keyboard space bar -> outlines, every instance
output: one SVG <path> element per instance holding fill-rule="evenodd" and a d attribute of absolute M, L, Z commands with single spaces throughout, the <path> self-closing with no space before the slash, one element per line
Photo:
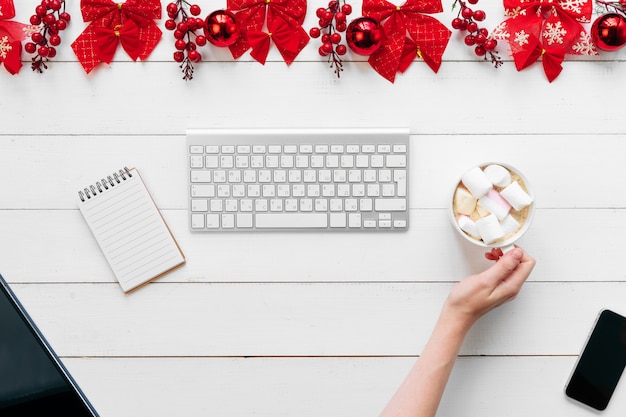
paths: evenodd
<path fill-rule="evenodd" d="M 256 229 L 269 228 L 324 228 L 328 227 L 328 217 L 326 213 L 279 213 L 275 214 L 269 213 L 256 213 Z"/>

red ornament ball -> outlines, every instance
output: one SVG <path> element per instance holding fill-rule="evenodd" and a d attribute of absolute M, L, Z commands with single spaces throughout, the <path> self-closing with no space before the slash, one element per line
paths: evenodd
<path fill-rule="evenodd" d="M 597 47 L 605 51 L 614 51 L 623 47 L 626 43 L 626 18 L 620 14 L 614 13 L 607 13 L 596 19 L 592 25 L 591 32 L 592 40 Z"/>
<path fill-rule="evenodd" d="M 212 44 L 219 47 L 226 47 L 231 45 L 238 40 L 240 31 L 235 18 L 234 14 L 227 10 L 217 10 L 210 14 L 206 19 L 206 23 L 204 30 L 207 40 Z"/>
<path fill-rule="evenodd" d="M 380 47 L 382 38 L 382 30 L 379 22 L 374 19 L 367 17 L 361 17 L 352 21 L 349 25 L 346 32 L 346 40 L 348 45 L 351 49 L 354 52 L 361 55 L 370 55 L 373 53 Z"/>

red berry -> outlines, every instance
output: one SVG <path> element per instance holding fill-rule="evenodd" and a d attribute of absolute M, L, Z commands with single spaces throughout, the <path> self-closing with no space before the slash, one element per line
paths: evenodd
<path fill-rule="evenodd" d="M 59 44 L 60 46 L 61 40 L 60 36 L 56 35 L 52 35 L 49 39 L 49 43 L 53 46 L 58 46 Z"/>
<path fill-rule="evenodd" d="M 321 17 L 325 20 L 329 22 L 332 21 L 333 17 L 333 13 L 329 11 L 325 11 L 323 16 Z"/>
<path fill-rule="evenodd" d="M 475 47 L 475 54 L 479 56 L 484 56 L 486 53 L 486 51 L 484 47 L 485 46 L 479 45 Z"/>
<path fill-rule="evenodd" d="M 491 51 L 495 49 L 497 45 L 497 40 L 493 39 L 487 39 L 483 45 L 487 51 Z"/>
<path fill-rule="evenodd" d="M 44 38 L 42 34 L 38 32 L 31 34 L 31 38 L 34 43 L 38 44 L 42 43 Z"/>
<path fill-rule="evenodd" d="M 50 2 L 50 8 L 55 11 L 58 11 L 61 7 L 61 2 L 58 0 L 54 0 Z"/>
<path fill-rule="evenodd" d="M 55 26 L 58 31 L 61 31 L 66 29 L 67 27 L 67 22 L 64 20 L 60 19 L 56 21 Z"/>
<path fill-rule="evenodd" d="M 181 22 L 179 22 L 177 26 L 177 30 L 181 31 L 182 32 L 187 32 L 188 28 L 188 26 L 187 22 L 183 21 Z"/>
<path fill-rule="evenodd" d="M 342 12 L 346 15 L 350 15 L 352 12 L 352 7 L 350 4 L 344 3 L 341 8 Z"/>
<path fill-rule="evenodd" d="M 175 52 L 174 51 L 173 58 L 176 63 L 177 62 L 182 62 L 184 59 L 184 53 L 179 51 Z"/>
<path fill-rule="evenodd" d="M 30 17 L 30 21 L 31 25 L 37 26 L 41 24 L 41 17 L 37 15 L 33 15 Z"/>
<path fill-rule="evenodd" d="M 332 52 L 333 51 L 333 47 L 331 43 L 323 43 L 322 46 L 322 50 L 328 54 Z"/>
<path fill-rule="evenodd" d="M 336 53 L 339 55 L 345 55 L 347 51 L 347 49 L 345 45 L 341 44 L 336 46 Z"/>
<path fill-rule="evenodd" d="M 478 24 L 475 22 L 472 21 L 467 24 L 467 31 L 469 31 L 471 33 L 478 31 Z"/>
<path fill-rule="evenodd" d="M 310 29 L 309 34 L 311 38 L 318 38 L 321 34 L 320 28 L 314 27 Z"/>
<path fill-rule="evenodd" d="M 57 52 L 55 48 L 53 47 L 49 47 L 48 50 L 48 58 L 52 58 L 56 56 Z"/>
<path fill-rule="evenodd" d="M 319 55 L 322 56 L 326 56 L 330 53 L 324 50 L 323 46 L 320 46 L 318 50 Z"/>
<path fill-rule="evenodd" d="M 35 44 L 36 43 L 29 42 L 24 45 L 24 48 L 26 52 L 31 54 L 35 53 L 35 52 L 37 48 Z"/>
<path fill-rule="evenodd" d="M 174 38 L 179 40 L 184 38 L 185 32 L 179 30 L 175 30 L 173 34 Z"/>
<path fill-rule="evenodd" d="M 171 31 L 175 29 L 176 27 L 176 23 L 173 19 L 169 19 L 167 20 L 166 20 L 164 25 L 166 29 Z"/>
<path fill-rule="evenodd" d="M 475 36 L 471 35 L 467 35 L 466 37 L 465 35 L 464 41 L 467 46 L 472 46 L 476 44 L 476 40 Z"/>
<path fill-rule="evenodd" d="M 473 14 L 473 18 L 477 21 L 483 21 L 486 17 L 486 13 L 482 10 L 476 10 Z"/>
<path fill-rule="evenodd" d="M 59 16 L 60 19 L 66 21 L 64 22 L 69 22 L 71 18 L 70 14 L 66 12 L 61 12 Z"/>
<path fill-rule="evenodd" d="M 326 12 L 326 9 L 321 7 L 317 9 L 316 10 L 316 16 L 319 18 L 323 18 Z"/>
<path fill-rule="evenodd" d="M 345 13 L 341 12 L 337 12 L 335 15 L 335 20 L 337 23 L 341 23 L 346 22 L 346 17 Z"/>
<path fill-rule="evenodd" d="M 192 41 L 189 41 L 188 43 L 187 41 L 186 48 L 189 52 L 190 51 L 196 50 L 196 43 Z"/>
<path fill-rule="evenodd" d="M 195 40 L 197 45 L 199 46 L 203 46 L 206 45 L 207 42 L 207 38 L 206 37 L 202 35 L 198 35 Z"/>
<path fill-rule="evenodd" d="M 486 38 L 483 34 L 479 34 L 477 35 L 476 36 L 476 44 L 481 45 L 485 44 Z"/>
<path fill-rule="evenodd" d="M 335 25 L 337 26 L 335 27 L 338 32 L 345 32 L 347 28 L 347 23 L 345 22 Z"/>
<path fill-rule="evenodd" d="M 331 22 L 323 18 L 320 18 L 318 22 L 318 24 L 320 28 L 324 28 L 328 26 L 330 23 Z"/>
<path fill-rule="evenodd" d="M 46 7 L 42 5 L 38 5 L 35 9 L 35 13 L 40 17 L 44 17 L 47 13 L 47 9 Z"/>
<path fill-rule="evenodd" d="M 199 62 L 201 59 L 201 55 L 197 50 L 193 49 L 188 52 L 188 56 L 191 61 L 195 62 Z"/>
<path fill-rule="evenodd" d="M 329 43 L 330 41 L 330 35 L 328 34 L 323 34 L 321 40 L 322 43 Z"/>
<path fill-rule="evenodd" d="M 478 2 L 478 0 L 467 0 L 468 2 L 469 3 L 473 5 L 477 4 Z"/>
<path fill-rule="evenodd" d="M 463 23 L 463 20 L 457 17 L 452 20 L 451 24 L 454 30 L 455 29 L 460 29 Z"/>
<path fill-rule="evenodd" d="M 488 30 L 485 28 L 481 28 L 480 30 L 479 28 L 479 33 L 485 36 L 486 38 L 488 35 Z"/>
<path fill-rule="evenodd" d="M 178 8 L 177 4 L 172 2 L 168 4 L 166 9 L 168 13 L 176 14 L 178 12 Z"/>
<path fill-rule="evenodd" d="M 43 57 L 47 57 L 50 51 L 50 48 L 46 46 L 40 46 L 38 50 L 39 55 Z"/>
<path fill-rule="evenodd" d="M 337 44 L 341 42 L 341 36 L 340 34 L 335 32 L 330 37 L 330 42 L 334 44 Z"/>
<path fill-rule="evenodd" d="M 177 50 L 182 51 L 186 49 L 187 45 L 187 44 L 184 40 L 180 39 L 179 39 L 175 41 L 174 45 Z"/>
<path fill-rule="evenodd" d="M 201 9 L 199 5 L 195 4 L 190 6 L 190 12 L 193 16 L 197 16 L 200 15 L 201 11 Z"/>
<path fill-rule="evenodd" d="M 46 15 L 42 17 L 42 21 L 49 26 L 54 24 L 56 22 L 56 18 L 54 14 L 50 13 L 51 14 L 46 14 Z"/>
<path fill-rule="evenodd" d="M 468 7 L 464 7 L 461 12 L 461 14 L 465 19 L 469 19 L 473 17 L 473 10 Z"/>

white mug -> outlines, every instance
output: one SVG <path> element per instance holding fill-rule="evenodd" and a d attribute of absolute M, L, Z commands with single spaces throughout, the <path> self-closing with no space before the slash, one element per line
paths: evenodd
<path fill-rule="evenodd" d="M 456 216 L 454 210 L 454 196 L 463 176 L 460 176 L 458 181 L 454 185 L 450 199 L 449 214 L 453 226 L 464 239 L 476 245 L 486 248 L 500 248 L 504 254 L 514 248 L 516 243 L 526 232 L 529 228 L 533 220 L 535 212 L 535 197 L 532 189 L 526 177 L 518 170 L 507 164 L 495 162 L 490 162 L 478 165 L 482 169 L 490 165 L 499 165 L 505 168 L 510 172 L 517 175 L 525 185 L 525 191 L 531 196 L 532 201 L 528 208 L 528 215 L 525 221 L 517 231 L 511 236 L 504 240 L 498 240 L 492 243 L 488 244 L 482 240 L 474 238 L 462 230 L 457 222 Z"/>

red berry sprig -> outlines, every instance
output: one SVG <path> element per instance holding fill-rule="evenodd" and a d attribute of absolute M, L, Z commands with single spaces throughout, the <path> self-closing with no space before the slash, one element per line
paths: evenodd
<path fill-rule="evenodd" d="M 50 59 L 55 57 L 57 53 L 56 47 L 61 44 L 60 32 L 66 29 L 71 18 L 69 13 L 65 12 L 65 0 L 42 0 L 40 4 L 35 8 L 35 13 L 30 18 L 31 25 L 39 27 L 39 31 L 33 32 L 31 36 L 31 41 L 27 42 L 24 47 L 29 54 L 34 54 L 31 67 L 33 71 L 43 72 L 43 70 L 48 68 L 46 64 Z"/>
<path fill-rule="evenodd" d="M 454 0 L 453 9 L 458 4 L 461 6 L 456 18 L 452 20 L 451 24 L 453 28 L 462 32 L 467 32 L 464 41 L 467 46 L 474 46 L 474 51 L 477 56 L 482 56 L 486 61 L 488 56 L 496 69 L 503 63 L 496 50 L 497 41 L 490 37 L 487 29 L 479 27 L 478 22 L 482 22 L 486 17 L 486 13 L 482 10 L 474 10 L 466 4 L 476 5 L 479 0 L 467 0 L 467 3 L 464 0 Z"/>
<path fill-rule="evenodd" d="M 352 13 L 352 6 L 343 0 L 330 0 L 327 8 L 321 7 L 316 10 L 316 15 L 319 19 L 318 26 L 310 29 L 309 34 L 312 38 L 319 38 L 321 35 L 321 45 L 318 50 L 319 54 L 323 57 L 328 56 L 328 60 L 331 68 L 335 68 L 334 72 L 340 77 L 340 72 L 343 71 L 343 65 L 340 56 L 346 55 L 347 49 L 345 44 L 341 43 L 343 39 L 341 33 L 346 31 L 347 27 L 347 16 Z"/>
<path fill-rule="evenodd" d="M 201 9 L 199 5 L 195 4 L 191 4 L 184 0 L 177 0 L 167 5 L 166 10 L 169 18 L 165 23 L 165 28 L 173 32 L 174 40 L 175 38 L 174 46 L 176 50 L 173 54 L 174 61 L 179 63 L 183 73 L 183 79 L 188 80 L 192 80 L 194 70 L 193 63 L 198 63 L 203 59 L 196 47 L 206 45 L 208 39 L 202 34 L 196 34 L 197 30 L 203 30 L 205 23 L 203 19 L 198 17 L 201 13 Z"/>

